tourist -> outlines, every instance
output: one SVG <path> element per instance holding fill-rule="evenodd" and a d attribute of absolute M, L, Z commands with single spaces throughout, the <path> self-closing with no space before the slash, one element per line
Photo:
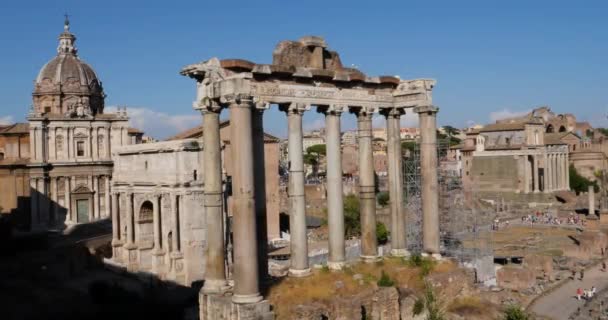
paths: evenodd
<path fill-rule="evenodd" d="M 588 299 L 589 295 L 589 290 L 585 289 L 583 291 L 583 297 L 584 299 Z"/>
<path fill-rule="evenodd" d="M 606 263 L 604 260 L 602 263 L 602 271 L 605 272 L 606 272 Z"/>
<path fill-rule="evenodd" d="M 580 280 L 583 280 L 584 278 L 584 270 L 583 268 L 580 272 Z"/>
<path fill-rule="evenodd" d="M 591 292 L 592 296 L 596 293 L 596 289 L 597 290 L 595 286 L 592 286 Z"/>
<path fill-rule="evenodd" d="M 576 294 L 577 300 L 580 300 L 581 298 L 581 294 L 582 296 L 583 292 L 581 288 L 579 288 L 576 290 Z"/>
<path fill-rule="evenodd" d="M 574 270 L 572 270 L 572 280 L 575 280 L 576 278 L 576 271 Z"/>

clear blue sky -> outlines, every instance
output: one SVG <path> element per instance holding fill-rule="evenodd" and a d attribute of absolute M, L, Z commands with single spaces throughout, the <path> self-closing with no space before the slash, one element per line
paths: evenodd
<path fill-rule="evenodd" d="M 195 96 L 194 81 L 177 74 L 182 66 L 215 56 L 222 58 L 241 58 L 269 64 L 274 46 L 281 40 L 311 34 L 324 36 L 332 49 L 339 52 L 345 65 L 355 64 L 365 73 L 373 75 L 389 74 L 409 78 L 428 77 L 437 79 L 433 102 L 440 107 L 439 123 L 462 127 L 471 121 L 484 123 L 490 121 L 491 112 L 519 112 L 541 105 L 549 105 L 554 111 L 575 113 L 580 120 L 587 120 L 596 125 L 608 126 L 605 115 L 608 111 L 608 1 L 259 1 L 7 1 L 0 2 L 0 119 L 23 121 L 31 102 L 32 83 L 42 65 L 56 54 L 57 36 L 62 30 L 64 11 L 69 13 L 81 57 L 97 70 L 107 94 L 106 105 L 126 105 L 141 113 L 143 126 L 153 135 L 163 137 L 198 120 L 191 106 Z M 285 131 L 285 122 L 280 112 L 272 111 L 265 117 L 267 130 L 282 135 Z M 319 123 L 319 116 L 312 113 L 304 118 L 310 128 Z M 351 115 L 344 119 L 344 127 L 355 126 Z M 164 123 L 151 123 L 162 118 Z"/>

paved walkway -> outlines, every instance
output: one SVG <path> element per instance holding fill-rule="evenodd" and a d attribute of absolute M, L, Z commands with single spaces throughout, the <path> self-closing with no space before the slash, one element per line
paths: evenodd
<path fill-rule="evenodd" d="M 577 272 L 577 280 L 569 280 L 559 288 L 545 296 L 537 300 L 529 310 L 541 316 L 556 320 L 567 320 L 578 308 L 583 306 L 585 301 L 581 299 L 580 301 L 575 298 L 577 288 L 585 289 L 589 289 L 594 285 L 600 291 L 608 287 L 608 272 L 601 272 L 601 264 L 585 271 L 583 281 L 578 280 L 579 273 Z"/>

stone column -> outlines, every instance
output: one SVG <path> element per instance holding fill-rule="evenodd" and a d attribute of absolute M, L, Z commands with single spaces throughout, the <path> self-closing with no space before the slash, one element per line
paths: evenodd
<path fill-rule="evenodd" d="M 327 201 L 328 217 L 329 239 L 329 252 L 327 265 L 330 269 L 339 270 L 345 265 L 345 231 L 343 205 L 343 191 L 342 168 L 340 119 L 341 114 L 347 107 L 339 105 L 332 105 L 328 107 L 319 107 L 318 111 L 325 114 L 326 130 L 326 159 L 327 167 L 326 171 L 327 185 Z"/>
<path fill-rule="evenodd" d="M 99 148 L 98 147 L 98 129 L 99 128 L 96 127 L 92 128 L 92 134 L 91 153 L 91 157 L 94 161 L 95 160 L 97 159 L 99 154 L 98 153 Z"/>
<path fill-rule="evenodd" d="M 99 177 L 97 176 L 93 176 L 93 207 L 94 205 L 93 212 L 93 216 L 94 220 L 96 220 L 100 218 L 99 211 L 99 183 Z"/>
<path fill-rule="evenodd" d="M 391 219 L 391 255 L 396 256 L 408 256 L 407 246 L 406 217 L 403 207 L 403 190 L 402 159 L 400 129 L 400 116 L 404 113 L 404 109 L 393 108 L 382 110 L 386 118 L 387 136 L 387 146 L 388 172 L 390 203 Z"/>
<path fill-rule="evenodd" d="M 35 141 L 36 135 L 36 131 L 33 126 L 29 126 L 29 143 L 30 157 L 33 161 L 31 162 L 35 162 L 37 160 L 36 155 L 36 139 Z"/>
<path fill-rule="evenodd" d="M 524 155 L 523 157 L 524 169 L 524 193 L 530 193 L 530 187 L 531 171 L 531 166 L 528 155 Z"/>
<path fill-rule="evenodd" d="M 56 158 L 56 148 L 55 132 L 56 132 L 54 127 L 50 127 L 49 129 L 48 127 L 48 145 L 49 143 L 48 152 L 48 159 L 51 160 L 55 160 Z"/>
<path fill-rule="evenodd" d="M 534 193 L 538 193 L 540 191 L 539 188 L 539 174 L 538 163 L 538 159 L 536 155 L 533 155 L 532 157 L 533 161 L 532 172 L 534 189 L 533 191 Z"/>
<path fill-rule="evenodd" d="M 555 172 L 554 178 L 555 190 L 561 190 L 561 185 L 560 178 L 561 180 L 561 175 L 560 171 L 559 166 L 558 154 L 556 152 L 553 157 L 553 162 L 554 174 Z"/>
<path fill-rule="evenodd" d="M 566 153 L 566 190 L 570 190 L 570 162 L 569 157 L 570 159 L 570 154 Z"/>
<path fill-rule="evenodd" d="M 206 218 L 207 244 L 205 252 L 205 282 L 202 290 L 206 293 L 216 293 L 223 292 L 226 287 L 224 231 L 222 190 L 222 175 L 221 146 L 219 122 L 221 107 L 215 105 L 201 111 L 203 118 L 203 162 L 199 165 L 203 168 L 204 178 L 204 201 Z"/>
<path fill-rule="evenodd" d="M 292 103 L 288 105 L 282 105 L 280 109 L 287 113 L 288 121 L 289 179 L 288 192 L 290 203 L 290 235 L 291 263 L 289 274 L 296 277 L 306 276 L 310 274 L 310 270 L 308 262 L 308 253 L 307 234 L 305 204 L 303 148 L 302 117 L 305 110 L 309 110 L 307 106 L 299 103 Z"/>
<path fill-rule="evenodd" d="M 112 211 L 111 209 L 112 216 L 112 245 L 114 245 L 120 243 L 120 226 L 121 228 L 120 221 L 119 205 L 120 197 L 120 193 L 116 193 L 113 197 L 112 202 Z"/>
<path fill-rule="evenodd" d="M 43 144 L 44 146 L 45 142 L 43 139 L 43 128 L 36 128 L 35 131 L 36 135 L 35 136 L 35 144 L 36 150 L 35 159 L 40 162 L 44 162 L 45 160 L 44 156 L 43 155 Z"/>
<path fill-rule="evenodd" d="M 37 182 L 38 178 L 30 178 L 30 205 L 31 217 L 30 228 L 33 230 L 37 228 L 39 224 L 39 192 L 37 188 L 38 184 Z"/>
<path fill-rule="evenodd" d="M 254 196 L 255 192 L 253 166 L 252 123 L 252 101 L 247 97 L 240 96 L 230 101 L 231 139 L 231 145 L 233 164 L 233 202 L 234 272 L 234 294 L 231 300 L 235 303 L 255 303 L 262 300 L 259 289 L 258 268 L 255 203 Z"/>
<path fill-rule="evenodd" d="M 360 209 L 361 231 L 361 259 L 365 262 L 373 262 L 378 259 L 378 255 L 376 231 L 376 219 L 375 176 L 373 162 L 372 137 L 372 123 L 373 109 L 368 107 L 358 108 L 351 111 L 357 115 L 358 131 L 359 155 L 359 187 Z"/>
<path fill-rule="evenodd" d="M 71 204 L 71 198 L 70 194 L 71 190 L 70 183 L 71 178 L 66 176 L 65 178 L 64 176 L 64 206 L 66 210 L 66 224 L 70 224 L 74 222 L 72 215 Z"/>
<path fill-rule="evenodd" d="M 174 257 L 176 253 L 179 254 L 181 249 L 180 246 L 180 218 L 180 214 L 179 199 L 179 195 L 174 193 L 170 193 L 171 201 L 171 207 L 173 219 L 173 232 L 172 245 Z"/>
<path fill-rule="evenodd" d="M 268 238 L 266 184 L 265 155 L 263 115 L 264 112 L 270 105 L 262 101 L 256 101 L 254 109 L 252 113 L 252 125 L 254 180 L 254 194 L 256 217 L 256 231 L 258 247 L 258 275 L 262 289 L 267 284 L 269 279 L 268 266 Z"/>
<path fill-rule="evenodd" d="M 548 186 L 548 190 L 549 192 L 553 192 L 554 190 L 554 182 L 553 175 L 554 177 L 553 168 L 553 163 L 552 154 L 550 153 L 548 154 L 547 155 L 547 174 Z"/>
<path fill-rule="evenodd" d="M 111 215 L 111 210 L 110 199 L 111 201 L 110 190 L 111 178 L 108 174 L 108 176 L 105 176 L 105 190 L 104 199 L 105 203 L 104 206 L 105 208 L 104 217 L 110 217 Z"/>
<path fill-rule="evenodd" d="M 567 180 L 568 180 L 567 153 L 563 152 L 561 156 L 562 179 L 562 190 L 568 190 L 569 188 Z"/>
<path fill-rule="evenodd" d="M 53 225 L 57 221 L 59 209 L 58 198 L 58 184 L 57 177 L 50 177 L 51 198 L 51 202 L 49 210 L 50 210 L 50 215 L 49 213 L 51 225 Z"/>
<path fill-rule="evenodd" d="M 437 170 L 438 162 L 437 158 L 436 131 L 436 116 L 438 109 L 432 106 L 422 106 L 415 109 L 419 116 L 421 140 L 420 153 L 421 176 L 422 190 L 421 196 L 422 200 L 423 222 L 423 249 L 425 253 L 430 254 L 436 257 L 440 257 L 440 239 L 439 216 L 438 193 L 438 175 Z"/>
<path fill-rule="evenodd" d="M 161 250 L 161 235 L 162 237 L 161 228 L 160 203 L 159 198 L 160 200 L 160 194 L 156 193 L 153 196 L 153 225 L 154 231 L 153 229 L 154 237 L 154 251 L 157 252 Z"/>
<path fill-rule="evenodd" d="M 588 213 L 589 214 L 595 214 L 595 193 L 594 186 L 589 186 L 588 189 L 588 199 L 589 203 L 588 208 L 589 206 Z"/>
<path fill-rule="evenodd" d="M 126 246 L 130 248 L 135 248 L 135 225 L 133 207 L 133 192 L 127 192 L 126 196 L 127 222 L 126 220 L 127 226 L 127 235 Z"/>

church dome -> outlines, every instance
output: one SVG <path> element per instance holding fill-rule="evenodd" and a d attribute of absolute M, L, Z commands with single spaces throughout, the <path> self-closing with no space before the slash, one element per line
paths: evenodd
<path fill-rule="evenodd" d="M 92 67 L 78 57 L 77 50 L 74 44 L 77 38 L 69 31 L 69 22 L 66 17 L 63 31 L 59 37 L 59 44 L 56 56 L 43 66 L 35 80 L 33 96 L 34 100 L 34 113 L 40 115 L 47 114 L 73 116 L 80 110 L 79 114 L 92 116 L 103 112 L 105 95 L 101 83 Z"/>

